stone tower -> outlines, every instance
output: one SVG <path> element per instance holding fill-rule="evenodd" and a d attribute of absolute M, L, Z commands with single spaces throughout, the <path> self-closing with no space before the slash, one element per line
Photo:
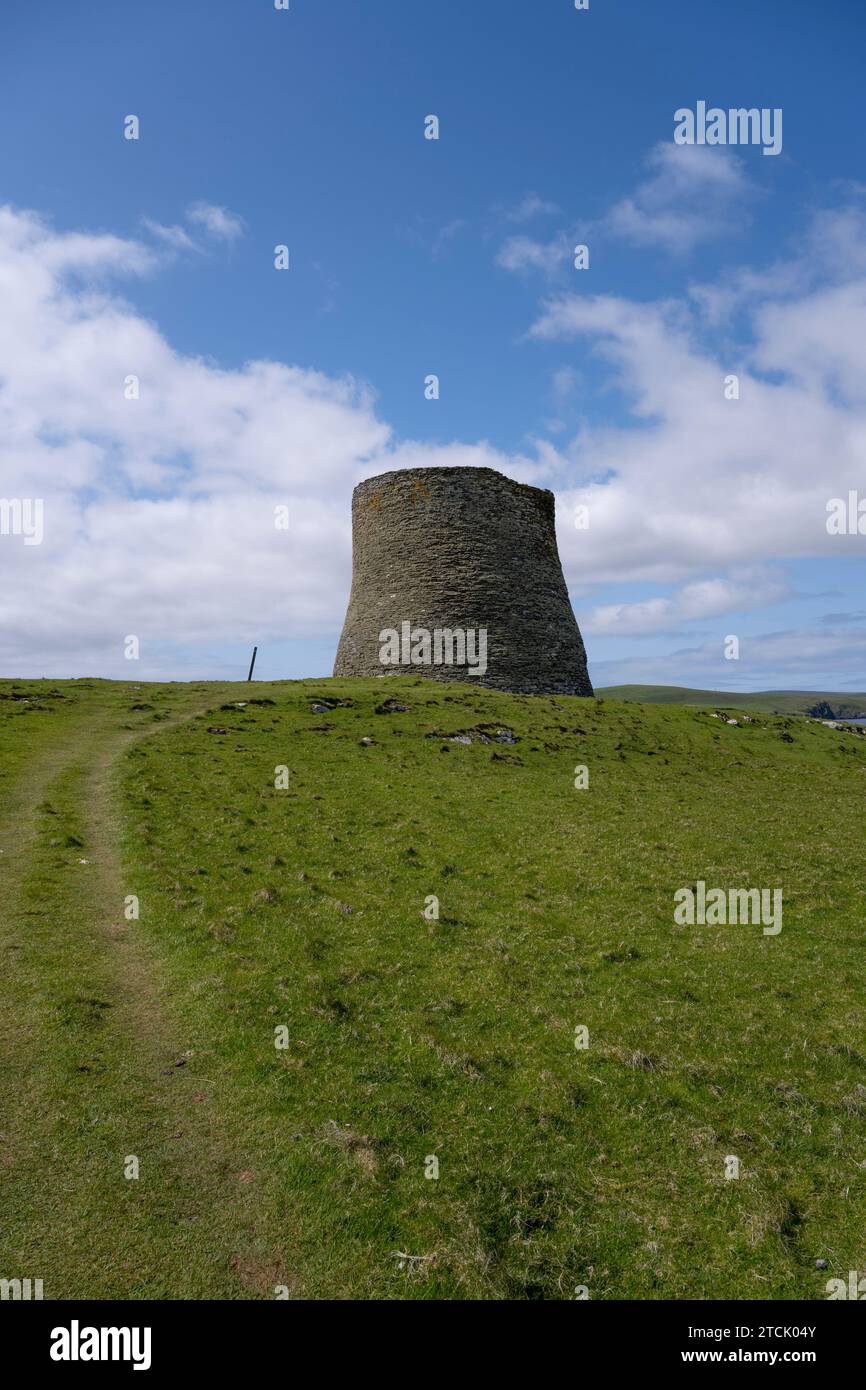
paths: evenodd
<path fill-rule="evenodd" d="M 515 693 L 592 695 L 583 642 L 568 597 L 556 543 L 554 493 L 516 482 L 487 467 L 408 468 L 361 481 L 353 493 L 353 577 L 348 609 L 334 665 L 334 676 L 372 676 L 409 674 L 464 681 Z"/>

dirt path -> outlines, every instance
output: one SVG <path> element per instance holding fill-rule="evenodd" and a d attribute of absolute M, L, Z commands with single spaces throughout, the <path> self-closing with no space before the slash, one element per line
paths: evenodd
<path fill-rule="evenodd" d="M 8 800 L 14 811 L 0 825 L 3 904 L 0 937 L 5 965 L 0 982 L 0 1278 L 42 1278 L 46 1298 L 237 1297 L 258 1293 L 243 1276 L 247 1252 L 257 1241 L 255 1191 L 237 1180 L 246 1167 L 242 1153 L 229 1151 L 227 1137 L 210 1128 L 195 1069 L 195 1039 L 183 1037 L 171 1015 L 166 982 L 135 921 L 124 920 L 124 897 L 135 889 L 124 884 L 119 849 L 119 815 L 113 777 L 118 761 L 134 740 L 158 734 L 215 703 L 213 690 L 205 695 L 178 694 L 169 718 L 142 731 L 123 727 L 120 709 L 83 704 L 46 736 L 29 715 L 27 733 L 41 738 Z"/>

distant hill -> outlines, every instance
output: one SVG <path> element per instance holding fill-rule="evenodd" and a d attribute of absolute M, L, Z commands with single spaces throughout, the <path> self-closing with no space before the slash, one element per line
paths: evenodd
<path fill-rule="evenodd" d="M 598 697 L 651 703 L 730 707 L 779 714 L 812 715 L 819 718 L 838 719 L 866 718 L 866 693 L 832 693 L 816 691 L 771 691 L 739 693 L 726 691 L 712 691 L 670 686 L 642 685 L 621 685 L 596 689 Z"/>

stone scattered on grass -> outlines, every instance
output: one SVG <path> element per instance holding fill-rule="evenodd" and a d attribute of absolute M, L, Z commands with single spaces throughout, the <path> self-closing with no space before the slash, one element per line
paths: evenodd
<path fill-rule="evenodd" d="M 354 706 L 354 700 L 350 698 L 338 699 L 333 699 L 326 697 L 316 697 L 313 701 L 310 707 L 312 713 L 329 713 L 339 708 L 350 708 Z"/>
<path fill-rule="evenodd" d="M 392 713 L 396 713 L 409 712 L 410 706 L 403 704 L 394 699 L 387 699 L 375 708 L 374 713 L 378 715 Z"/>
<path fill-rule="evenodd" d="M 449 734 L 439 730 L 434 730 L 424 735 L 426 739 L 443 739 L 451 743 L 470 745 L 475 742 L 485 744 L 496 743 L 513 745 L 520 741 L 510 728 L 489 724 L 480 724 L 471 728 L 459 730 Z"/>

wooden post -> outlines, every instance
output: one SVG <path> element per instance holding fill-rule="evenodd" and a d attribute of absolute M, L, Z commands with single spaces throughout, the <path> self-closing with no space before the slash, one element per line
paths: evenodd
<path fill-rule="evenodd" d="M 253 671 L 256 659 L 257 651 L 257 646 L 255 646 L 253 650 L 252 657 L 249 669 L 248 682 L 252 680 L 253 675 Z"/>

